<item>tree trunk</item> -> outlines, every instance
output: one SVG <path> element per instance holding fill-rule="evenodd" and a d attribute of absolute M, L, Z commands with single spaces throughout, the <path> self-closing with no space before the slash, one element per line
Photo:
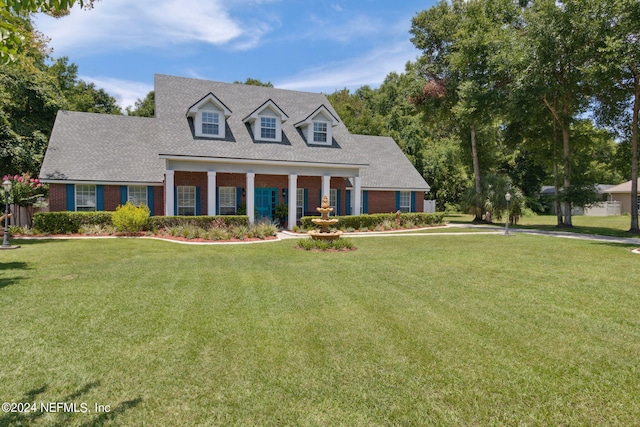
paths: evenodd
<path fill-rule="evenodd" d="M 557 157 L 558 137 L 556 126 L 557 122 L 554 117 L 553 126 L 553 138 L 552 142 L 553 146 L 553 158 L 554 174 L 554 178 L 555 200 L 554 198 L 557 220 L 557 225 L 558 227 L 562 226 L 563 222 L 562 206 L 560 200 L 559 168 Z"/>
<path fill-rule="evenodd" d="M 555 205 L 557 220 L 557 225 L 558 227 L 562 226 L 563 222 L 562 205 L 560 199 L 560 194 L 559 173 L 559 169 L 557 160 L 554 160 L 554 177 L 555 199 Z"/>
<path fill-rule="evenodd" d="M 635 94 L 633 110 L 632 123 L 631 148 L 632 153 L 631 174 L 631 224 L 629 232 L 639 234 L 640 230 L 638 223 L 638 134 L 640 102 L 640 75 L 636 75 L 634 79 L 635 87 Z"/>
<path fill-rule="evenodd" d="M 571 156 L 569 142 L 569 129 L 568 125 L 564 125 L 562 129 L 563 141 L 563 152 L 564 180 L 563 184 L 565 193 L 570 190 L 571 162 Z M 565 208 L 564 217 L 564 221 L 563 225 L 568 227 L 572 227 L 572 215 L 571 211 L 572 207 L 572 204 L 570 200 L 566 200 L 564 204 Z"/>
<path fill-rule="evenodd" d="M 482 216 L 483 204 L 481 199 L 482 191 L 480 175 L 480 168 L 478 159 L 476 137 L 476 133 L 475 124 L 472 122 L 470 126 L 471 136 L 472 156 L 476 196 L 475 205 L 475 215 L 474 222 L 482 221 Z"/>

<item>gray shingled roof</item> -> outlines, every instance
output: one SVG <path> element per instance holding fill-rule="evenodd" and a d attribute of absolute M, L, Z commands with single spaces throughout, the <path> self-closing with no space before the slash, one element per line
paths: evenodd
<path fill-rule="evenodd" d="M 364 155 L 370 166 L 362 170 L 361 175 L 362 187 L 366 189 L 407 189 L 428 191 L 430 187 L 424 179 L 411 163 L 391 137 L 386 137 L 362 135 L 352 135 L 359 147 L 359 151 Z"/>
<path fill-rule="evenodd" d="M 351 135 L 341 120 L 332 129 L 334 143 L 330 146 L 315 146 L 307 144 L 301 132 L 293 125 L 303 121 L 323 104 L 336 118 L 340 118 L 325 96 L 321 94 L 216 82 L 160 75 L 155 76 L 156 119 L 84 113 L 62 112 L 58 114 L 40 175 L 44 179 L 80 181 L 135 182 L 163 182 L 164 162 L 158 155 L 305 162 L 369 166 L 363 169 L 362 186 L 366 188 L 404 188 L 428 190 L 428 185 L 391 138 Z M 210 92 L 233 112 L 226 122 L 226 136 L 225 140 L 194 137 L 192 120 L 187 118 L 187 110 Z M 270 99 L 290 117 L 282 125 L 283 139 L 281 143 L 255 142 L 250 129 L 242 120 Z"/>
<path fill-rule="evenodd" d="M 132 182 L 162 182 L 164 173 L 164 161 L 158 158 L 156 140 L 157 128 L 155 119 L 101 114 L 59 111 L 55 123 L 40 173 L 40 179 L 81 181 Z"/>

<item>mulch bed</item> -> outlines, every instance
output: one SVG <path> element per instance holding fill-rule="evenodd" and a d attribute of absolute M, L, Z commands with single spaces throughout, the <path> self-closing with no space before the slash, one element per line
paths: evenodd
<path fill-rule="evenodd" d="M 142 238 L 146 237 L 161 240 L 194 243 L 231 243 L 254 242 L 262 241 L 277 240 L 277 236 L 270 236 L 262 239 L 260 238 L 251 238 L 239 239 L 235 238 L 223 240 L 213 240 L 201 238 L 195 238 L 191 239 L 181 236 L 173 236 L 162 234 L 148 234 L 144 232 L 138 233 L 126 233 L 104 234 L 92 234 L 92 235 L 76 233 L 68 234 L 51 234 L 29 235 L 12 235 L 12 238 L 23 238 L 27 239 L 31 238 L 42 239 L 52 238 L 56 239 L 73 238 L 73 239 L 80 238 L 116 238 L 120 237 L 129 238 L 134 238 L 138 237 Z"/>

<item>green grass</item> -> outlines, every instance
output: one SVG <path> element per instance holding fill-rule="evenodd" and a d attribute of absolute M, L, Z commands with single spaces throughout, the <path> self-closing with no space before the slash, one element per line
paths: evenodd
<path fill-rule="evenodd" d="M 357 241 L 357 252 L 323 253 L 295 250 L 296 240 L 240 246 L 189 246 L 139 239 L 43 241 L 20 241 L 22 249 L 0 252 L 0 401 L 11 402 L 68 402 L 110 405 L 111 413 L 0 414 L 0 426 L 189 425 L 329 426 L 452 425 L 635 425 L 640 417 L 640 286 L 640 256 L 631 253 L 629 246 L 525 235 L 505 236 L 468 235 L 364 238 Z"/>
<path fill-rule="evenodd" d="M 557 217 L 553 215 L 535 215 L 537 216 L 523 217 L 520 218 L 517 225 L 511 227 L 517 229 L 532 229 L 552 231 L 572 232 L 580 234 L 601 235 L 605 235 L 619 237 L 636 237 L 640 238 L 639 236 L 628 233 L 630 226 L 630 217 L 625 215 L 611 216 L 572 216 L 573 228 L 557 228 Z M 473 219 L 473 215 L 461 214 L 452 214 L 445 216 L 444 221 L 453 224 L 463 224 L 472 223 Z M 504 222 L 499 223 L 494 221 L 494 225 L 499 226 L 504 226 Z"/>

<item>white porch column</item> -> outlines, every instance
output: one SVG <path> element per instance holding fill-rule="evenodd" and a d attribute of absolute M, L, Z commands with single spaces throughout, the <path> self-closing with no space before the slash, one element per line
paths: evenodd
<path fill-rule="evenodd" d="M 354 196 L 353 209 L 352 215 L 360 215 L 361 209 L 361 201 L 362 197 L 361 190 L 361 178 L 357 175 L 354 179 L 353 198 Z"/>
<path fill-rule="evenodd" d="M 325 174 L 322 178 L 322 197 L 326 196 L 325 195 L 329 198 L 330 198 L 330 184 L 331 176 Z"/>
<path fill-rule="evenodd" d="M 207 171 L 207 213 L 210 217 L 216 215 L 216 171 Z"/>
<path fill-rule="evenodd" d="M 246 206 L 247 214 L 249 218 L 249 223 L 254 225 L 255 221 L 255 173 L 246 173 Z"/>
<path fill-rule="evenodd" d="M 297 211 L 297 174 L 289 174 L 288 197 L 288 229 L 292 230 L 295 225 L 296 225 L 297 221 L 296 215 Z"/>
<path fill-rule="evenodd" d="M 174 207 L 175 202 L 174 195 L 174 170 L 165 170 L 165 216 L 175 216 Z"/>

